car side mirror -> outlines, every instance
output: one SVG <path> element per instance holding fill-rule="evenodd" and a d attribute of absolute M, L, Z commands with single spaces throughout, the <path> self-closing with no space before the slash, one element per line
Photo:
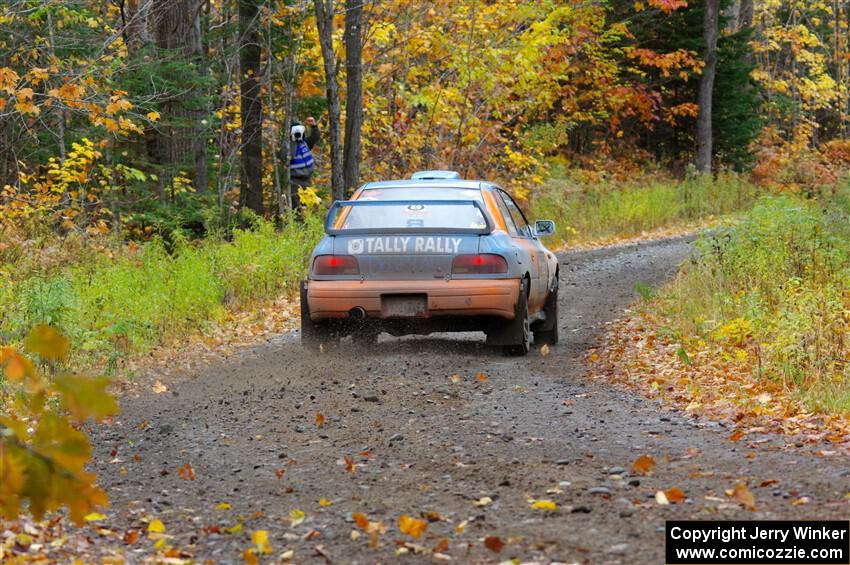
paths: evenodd
<path fill-rule="evenodd" d="M 555 231 L 555 222 L 551 220 L 535 220 L 534 235 L 537 237 L 542 237 L 554 235 Z"/>

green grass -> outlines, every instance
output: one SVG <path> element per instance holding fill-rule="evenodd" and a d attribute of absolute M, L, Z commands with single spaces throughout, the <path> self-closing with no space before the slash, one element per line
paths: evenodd
<path fill-rule="evenodd" d="M 791 196 L 763 198 L 740 220 L 699 242 L 697 256 L 683 266 L 676 280 L 661 299 L 653 304 L 681 334 L 721 345 L 731 358 L 747 359 L 758 377 L 781 383 L 788 391 L 800 397 L 813 409 L 836 413 L 850 412 L 850 233 L 850 189 L 826 204 Z"/>
<path fill-rule="evenodd" d="M 52 245 L 42 247 L 66 259 L 53 264 L 46 262 L 7 262 L 0 269 L 0 333 L 6 342 L 19 341 L 35 324 L 51 324 L 70 338 L 78 353 L 88 357 L 88 361 L 109 361 L 129 352 L 143 352 L 173 337 L 204 331 L 222 320 L 229 309 L 248 305 L 294 291 L 305 274 L 308 257 L 322 233 L 321 218 L 307 217 L 305 225 L 291 222 L 280 232 L 269 223 L 260 220 L 252 230 L 235 230 L 231 242 L 213 238 L 191 243 L 177 234 L 167 246 L 159 239 L 136 248 L 115 244 L 93 252 L 84 246 L 74 246 L 65 256 Z"/>
<path fill-rule="evenodd" d="M 534 219 L 554 219 L 558 225 L 558 233 L 552 242 L 555 247 L 561 244 L 613 237 L 627 237 L 662 228 L 705 220 L 711 217 L 732 213 L 750 207 L 759 191 L 752 185 L 736 175 L 724 174 L 715 179 L 698 177 L 679 181 L 671 180 L 648 179 L 625 185 L 605 182 L 590 184 L 586 179 L 576 183 L 563 173 L 557 173 L 531 197 L 530 214 Z"/>

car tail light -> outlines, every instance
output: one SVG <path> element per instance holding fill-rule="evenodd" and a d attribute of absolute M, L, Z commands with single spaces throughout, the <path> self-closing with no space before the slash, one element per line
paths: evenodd
<path fill-rule="evenodd" d="M 358 260 L 353 256 L 349 255 L 320 255 L 315 258 L 313 265 L 313 273 L 317 275 L 360 275 Z"/>
<path fill-rule="evenodd" d="M 501 255 L 489 254 L 479 254 L 475 255 L 459 255 L 454 258 L 452 264 L 452 274 L 494 274 L 507 273 L 508 267 L 506 260 Z"/>

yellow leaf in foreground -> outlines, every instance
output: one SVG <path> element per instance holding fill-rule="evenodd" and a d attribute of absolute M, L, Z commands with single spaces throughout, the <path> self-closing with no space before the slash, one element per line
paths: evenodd
<path fill-rule="evenodd" d="M 242 531 L 242 526 L 243 528 L 241 521 L 233 526 L 225 529 L 226 532 L 233 535 L 238 534 Z"/>
<path fill-rule="evenodd" d="M 38 325 L 31 330 L 25 339 L 24 344 L 27 350 L 36 353 L 44 359 L 52 362 L 65 360 L 69 351 L 69 341 L 53 327 L 46 325 Z"/>
<path fill-rule="evenodd" d="M 148 528 L 148 532 L 153 533 L 165 533 L 166 529 L 162 521 L 158 519 L 154 519 L 149 523 Z"/>
<path fill-rule="evenodd" d="M 161 116 L 159 112 L 153 111 L 147 114 L 148 119 L 154 122 L 155 122 L 159 120 Z"/>
<path fill-rule="evenodd" d="M 268 531 L 264 530 L 258 530 L 252 533 L 252 543 L 256 546 L 257 550 L 261 553 L 267 554 L 272 552 L 272 549 L 268 542 Z"/>
<path fill-rule="evenodd" d="M 558 507 L 556 503 L 550 500 L 534 500 L 531 504 L 531 508 L 541 510 L 557 510 Z"/>
<path fill-rule="evenodd" d="M 402 533 L 409 535 L 414 538 L 419 538 L 427 528 L 427 522 L 413 518 L 407 515 L 401 515 L 399 518 L 399 528 Z"/>
<path fill-rule="evenodd" d="M 85 521 L 90 522 L 104 520 L 108 517 L 107 516 L 101 513 L 89 513 L 91 514 L 87 514 L 84 518 Z"/>
<path fill-rule="evenodd" d="M 298 509 L 290 510 L 289 514 L 291 521 L 291 526 L 295 527 L 301 524 L 304 520 L 306 516 L 302 510 Z"/>

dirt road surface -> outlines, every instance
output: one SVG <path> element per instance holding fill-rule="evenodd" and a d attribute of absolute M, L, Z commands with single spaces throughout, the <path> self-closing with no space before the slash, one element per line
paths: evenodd
<path fill-rule="evenodd" d="M 143 516 L 160 518 L 168 530 L 170 545 L 192 551 L 198 561 L 241 563 L 253 530 L 267 529 L 274 559 L 291 548 L 296 563 L 382 563 L 434 561 L 434 555 L 396 555 L 396 540 L 408 540 L 430 549 L 446 538 L 441 552 L 455 563 L 494 563 L 517 557 L 524 562 L 663 563 L 665 519 L 847 518 L 850 481 L 844 456 L 818 458 L 810 450 L 787 448 L 785 438 L 749 436 L 755 448 L 727 440 L 730 431 L 715 423 L 692 418 L 590 377 L 584 356 L 600 339 L 605 323 L 616 319 L 635 298 L 635 283 L 659 284 L 672 275 L 691 247 L 685 238 L 561 255 L 561 342 L 544 358 L 536 348 L 527 358 L 507 358 L 484 346 L 480 335 L 466 334 L 397 339 L 383 335 L 378 345 L 366 351 L 344 342 L 339 351 L 317 355 L 300 349 L 297 334 L 287 334 L 190 375 L 165 382 L 169 392 L 154 394 L 147 385 L 141 394 L 122 398 L 122 414 L 113 425 L 95 430 L 96 459 L 94 467 L 111 496 L 110 522 L 123 528 L 144 528 Z M 354 511 L 388 526 L 378 548 L 369 547 L 368 534 L 352 540 Z M 403 513 L 419 519 L 425 511 L 440 514 L 418 541 L 399 533 L 398 519 Z M 756 500 L 756 513 L 727 501 L 724 491 L 747 481 Z M 631 463 L 641 454 L 653 455 L 659 466 L 649 478 L 630 475 Z M 661 506 L 655 502 L 655 491 L 679 486 L 689 497 L 684 504 Z M 126 554 L 131 562 L 152 553 L 152 543 L 143 536 Z M 532 509 L 529 500 L 550 499 L 560 507 L 554 511 Z M 486 536 L 498 536 L 506 545 L 496 554 L 482 543 Z M 177 469 L 190 463 L 196 480 L 180 478 Z M 304 522 L 292 527 L 291 510 L 304 511 Z M 241 534 L 223 531 L 244 520 Z M 316 414 L 324 415 L 324 426 L 317 427 Z M 808 504 L 791 504 L 805 496 Z M 455 529 L 468 520 L 463 533 Z"/>

